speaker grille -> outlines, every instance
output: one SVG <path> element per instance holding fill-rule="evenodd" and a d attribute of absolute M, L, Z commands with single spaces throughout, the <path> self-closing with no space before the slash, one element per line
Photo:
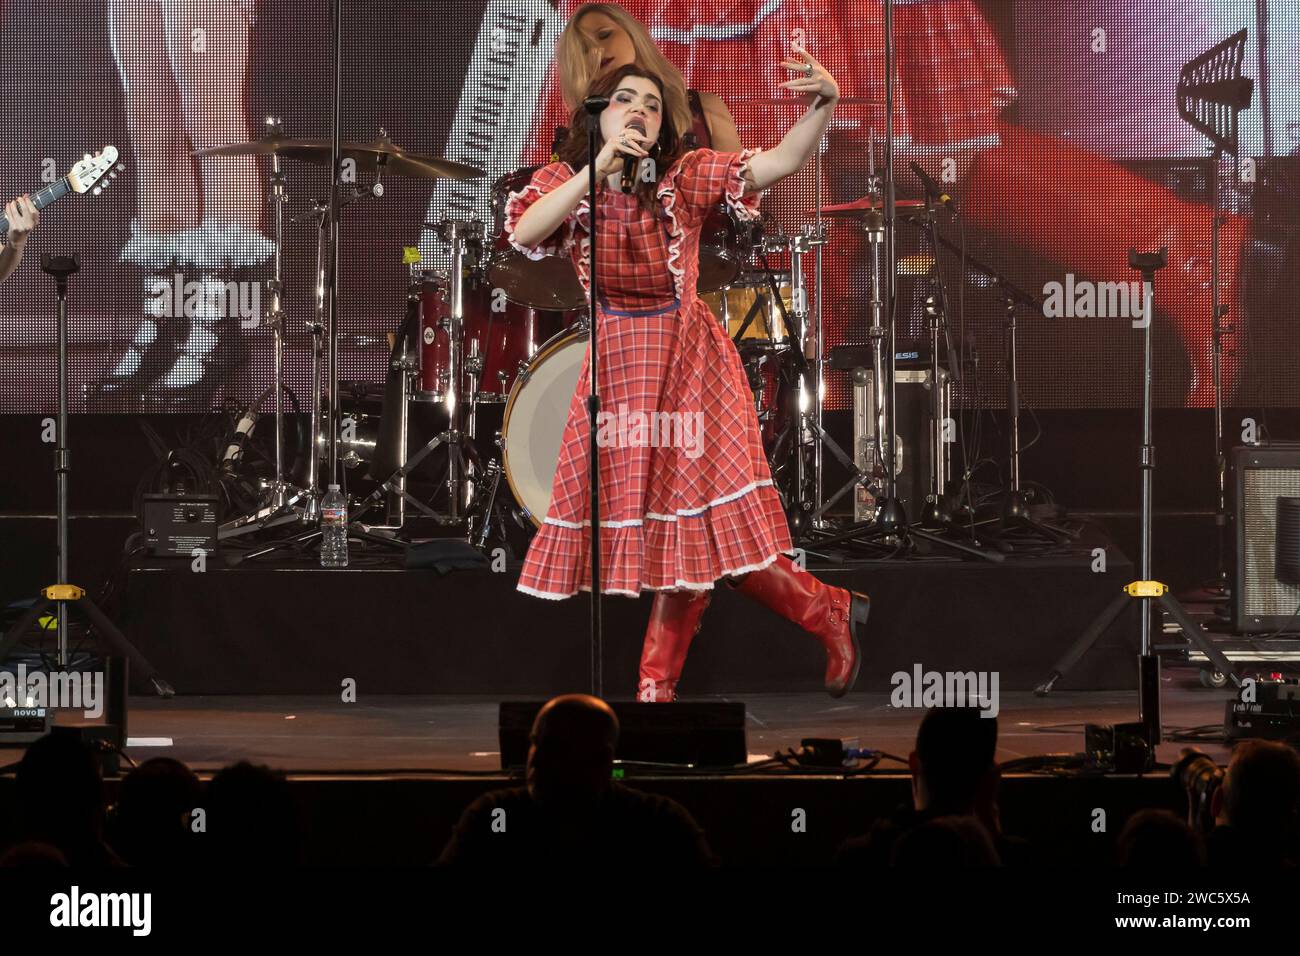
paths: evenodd
<path fill-rule="evenodd" d="M 1241 526 L 1241 566 L 1239 578 L 1242 592 L 1238 598 L 1241 615 L 1237 623 L 1242 630 L 1272 629 L 1282 626 L 1300 606 L 1300 588 L 1279 582 L 1276 577 L 1276 503 L 1278 498 L 1300 496 L 1300 468 L 1248 467 L 1243 470 L 1239 511 Z"/>

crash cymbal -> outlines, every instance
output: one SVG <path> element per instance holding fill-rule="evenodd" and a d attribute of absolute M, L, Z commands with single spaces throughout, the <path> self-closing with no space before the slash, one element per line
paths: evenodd
<path fill-rule="evenodd" d="M 322 141 L 275 135 L 269 135 L 260 139 L 195 150 L 194 155 L 199 157 L 218 156 L 268 156 L 277 154 L 286 155 L 290 149 L 318 149 Z M 326 162 L 328 162 L 328 143 L 326 143 Z"/>
<path fill-rule="evenodd" d="M 370 143 L 340 143 L 340 155 L 355 161 L 359 171 L 368 173 L 377 170 L 409 178 L 466 180 L 484 177 L 485 172 L 475 167 L 435 157 L 407 152 L 395 144 L 385 135 Z M 277 155 L 319 165 L 329 165 L 332 144 L 325 140 L 293 138 L 272 135 L 255 141 L 231 144 L 196 151 L 195 156 L 262 156 Z"/>
<path fill-rule="evenodd" d="M 411 178 L 468 180 L 485 177 L 486 173 L 481 169 L 442 158 L 407 152 L 395 144 L 384 134 L 378 140 L 363 144 L 347 144 L 341 148 L 343 155 L 356 159 L 360 168 L 367 169 L 374 167 L 381 168 L 386 172 Z M 329 162 L 327 150 L 325 162 Z"/>

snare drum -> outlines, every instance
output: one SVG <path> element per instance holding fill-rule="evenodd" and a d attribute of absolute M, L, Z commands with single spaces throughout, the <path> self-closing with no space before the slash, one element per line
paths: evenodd
<path fill-rule="evenodd" d="M 504 230 L 505 208 L 510 193 L 525 188 L 538 167 L 528 167 L 501 177 L 493 184 L 492 195 L 494 226 L 493 250 L 488 262 L 487 275 L 490 285 L 501 290 L 511 302 L 544 310 L 561 311 L 579 308 L 585 302 L 585 295 L 569 255 L 546 256 L 533 260 L 510 245 Z"/>
<path fill-rule="evenodd" d="M 707 304 L 731 338 L 735 339 L 755 303 L 759 304 L 751 322 L 741 338 L 741 343 L 778 348 L 788 346 L 790 338 L 780 310 L 772 296 L 766 273 L 745 273 L 726 289 L 701 295 L 701 299 Z M 775 276 L 776 285 L 788 313 L 793 307 L 790 275 L 779 271 Z"/>

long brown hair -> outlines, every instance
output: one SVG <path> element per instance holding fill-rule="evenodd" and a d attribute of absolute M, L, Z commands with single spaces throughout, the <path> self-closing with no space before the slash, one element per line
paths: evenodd
<path fill-rule="evenodd" d="M 685 80 L 677 68 L 657 47 L 645 26 L 615 3 L 583 3 L 574 12 L 557 41 L 556 48 L 556 64 L 564 105 L 571 111 L 577 108 L 598 75 L 599 67 L 596 48 L 578 26 L 583 16 L 592 12 L 606 15 L 627 32 L 634 48 L 637 64 L 659 77 L 666 115 L 671 115 L 680 134 L 690 128 L 693 121 Z"/>
<path fill-rule="evenodd" d="M 657 209 L 655 194 L 659 179 L 682 155 L 681 138 L 671 117 L 665 113 L 662 117 L 660 131 L 652 155 L 655 161 L 656 178 L 650 182 L 638 177 L 633 190 L 642 208 Z M 558 158 L 577 171 L 588 163 L 588 127 L 589 115 L 581 104 L 572 113 L 569 129 L 557 153 Z M 631 76 L 644 78 L 656 84 L 662 93 L 664 85 L 658 76 L 634 64 L 629 64 L 596 79 L 585 95 L 610 96 L 624 79 Z M 592 119 L 596 125 L 596 151 L 604 147 L 605 141 L 599 127 L 599 113 Z M 605 185 L 603 176 L 600 185 Z"/>

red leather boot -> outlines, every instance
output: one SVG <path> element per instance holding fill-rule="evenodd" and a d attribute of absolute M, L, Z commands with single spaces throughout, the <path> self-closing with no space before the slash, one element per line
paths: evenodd
<path fill-rule="evenodd" d="M 806 571 L 800 570 L 787 556 L 779 555 L 774 563 L 759 571 L 749 573 L 735 588 L 806 630 L 822 644 L 827 654 L 825 688 L 832 697 L 841 697 L 851 689 L 857 678 L 860 664 L 860 644 L 869 610 L 869 600 L 866 595 L 827 585 Z"/>
<path fill-rule="evenodd" d="M 639 672 L 637 700 L 641 702 L 670 702 L 676 699 L 676 688 L 690 643 L 699 629 L 703 614 L 711 599 L 712 591 L 680 592 L 661 591 L 656 594 L 644 640 Z"/>

